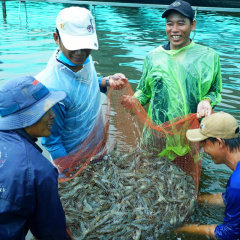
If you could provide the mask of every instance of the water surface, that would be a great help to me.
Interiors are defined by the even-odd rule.
[[[98,51],[92,51],[92,55],[95,61],[97,61],[96,69],[99,75],[108,75],[117,72],[123,72],[129,79],[134,90],[141,76],[143,61],[147,53],[151,50],[167,42],[164,21],[161,17],[163,9],[117,7],[103,6],[96,6],[91,9],[96,20],[99,43],[100,47]],[[55,20],[60,10],[71,5],[56,3],[32,2],[29,1],[20,3],[20,10],[18,1],[6,1],[7,13],[7,18],[3,20],[2,9],[0,11],[0,85],[8,80],[19,76],[28,75],[35,75],[43,69],[52,53],[56,47],[52,34],[55,29]],[[197,23],[194,41],[214,49],[220,54],[223,82],[222,101],[215,109],[215,111],[224,111],[233,115],[240,123],[240,82],[239,78],[240,74],[240,35],[238,35],[240,22],[240,14],[236,13],[227,13],[203,12],[199,11],[197,14]],[[231,173],[230,169],[222,165],[215,165],[208,156],[204,156],[203,167],[200,184],[200,193],[213,193],[225,190],[225,184]],[[199,205],[189,222],[196,222],[204,224],[219,224],[223,219],[223,214],[224,208],[217,209],[213,207],[208,207]],[[193,235],[171,234],[162,239],[209,239],[206,237],[201,237]]]

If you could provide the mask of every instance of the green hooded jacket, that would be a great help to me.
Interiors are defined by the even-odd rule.
[[[148,114],[156,124],[160,124],[177,117],[191,113],[196,113],[198,103],[204,99],[210,98],[212,107],[221,102],[222,81],[219,56],[213,49],[191,42],[189,45],[178,50],[165,50],[161,46],[153,50],[146,56],[143,67],[143,73],[135,94],[135,96],[142,105],[149,104]]]
[[[189,45],[178,50],[166,50],[161,46],[149,52],[145,59],[143,67],[143,73],[136,91],[134,95],[143,106],[149,102],[148,114],[153,121],[158,125],[166,122],[174,118],[197,112],[197,107],[199,102],[207,98],[211,100],[211,106],[213,107],[221,102],[222,81],[219,55],[211,48],[191,42]],[[166,139],[160,139],[165,144],[159,144],[150,132],[144,128],[143,135],[142,144],[155,149],[158,148],[159,156],[167,156],[171,161],[177,156],[182,156],[192,151],[186,142],[185,134],[179,135],[166,136]]]

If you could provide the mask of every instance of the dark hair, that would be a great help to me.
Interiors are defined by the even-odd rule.
[[[193,23],[193,19],[188,17],[187,18],[189,19],[190,23],[191,26]]]
[[[221,139],[224,140],[226,146],[229,148],[230,152],[233,152],[238,150],[239,152],[240,150],[240,136],[236,137],[238,138],[228,139]],[[218,140],[215,138],[209,137],[208,139],[213,143],[214,143]]]
[[[58,29],[56,27],[56,32],[58,36],[58,37],[60,41],[60,35]]]

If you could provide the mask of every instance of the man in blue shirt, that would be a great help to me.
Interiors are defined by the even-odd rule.
[[[88,144],[89,148],[94,149],[102,141],[103,131],[103,122],[101,112],[100,92],[106,92],[108,86],[115,89],[120,89],[126,84],[127,80],[123,74],[119,73],[106,77],[98,77],[95,69],[94,62],[90,54],[92,50],[98,50],[98,43],[94,19],[89,10],[79,7],[71,7],[61,10],[56,19],[56,32],[53,33],[53,37],[58,47],[50,59],[45,69],[35,77],[51,90],[58,91],[60,90],[65,92],[67,96],[61,104],[53,108],[56,115],[56,120],[52,130],[52,135],[48,138],[42,138],[42,145],[50,152],[52,159],[66,156],[76,150],[76,148],[80,149],[86,139],[93,135],[95,135]]]
[[[194,233],[216,237],[223,240],[240,239],[240,144],[239,127],[236,119],[229,114],[222,112],[217,112],[203,119],[199,129],[188,130],[186,134],[188,139],[193,142],[201,141],[201,142],[205,152],[210,155],[215,164],[226,164],[233,172],[227,183],[225,192],[221,194],[207,195],[203,195],[199,196],[199,202],[221,205],[225,204],[225,216],[222,224],[216,225],[186,225],[178,229],[177,232],[185,232]]]

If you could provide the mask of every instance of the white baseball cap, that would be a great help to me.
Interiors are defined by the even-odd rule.
[[[98,41],[96,33],[95,21],[90,11],[85,8],[77,7],[69,7],[61,10],[57,17],[56,22],[56,28],[58,29],[61,40],[65,48],[69,50],[87,49],[91,49],[98,50]]]

